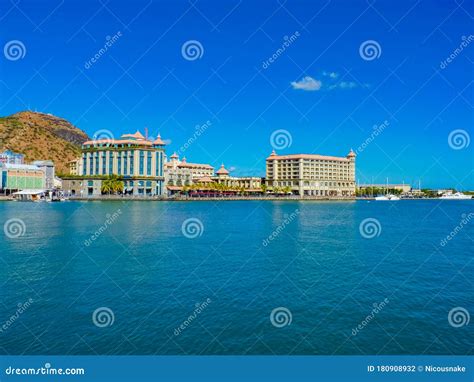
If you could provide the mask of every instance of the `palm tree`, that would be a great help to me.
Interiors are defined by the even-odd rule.
[[[101,192],[104,194],[108,194],[115,193],[113,194],[122,193],[124,188],[124,184],[123,182],[118,176],[114,175],[110,175],[105,178],[102,182],[101,187]]]

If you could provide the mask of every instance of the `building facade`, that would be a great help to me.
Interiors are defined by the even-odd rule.
[[[232,189],[241,189],[250,192],[262,193],[262,178],[258,177],[242,177],[230,176],[230,172],[222,164],[218,171],[216,171],[216,176],[211,178],[216,182],[222,184]]]
[[[9,150],[4,150],[6,151],[0,152],[0,163],[17,164],[24,164],[24,155],[22,154],[16,153]]]
[[[394,190],[400,191],[402,193],[407,193],[411,191],[412,189],[411,185],[403,184],[360,184],[356,187],[360,190],[369,189],[373,189]]]
[[[0,163],[0,190],[2,193],[9,194],[13,192],[24,190],[45,190],[45,175],[42,169],[37,166],[33,165],[22,164]]]
[[[55,168],[54,163],[50,160],[37,160],[39,161],[34,161],[31,163],[41,169],[44,173],[45,181],[45,188],[47,189],[51,189],[55,188]]]
[[[180,187],[192,185],[198,179],[205,177],[211,177],[214,173],[214,168],[208,164],[192,163],[188,162],[184,157],[181,161],[176,153],[174,154],[170,156],[170,161],[164,164],[165,179],[165,183],[169,191],[175,190],[179,190]]]
[[[266,185],[270,191],[277,192],[278,190],[287,189],[293,194],[301,196],[344,197],[350,197],[355,196],[355,162],[356,156],[352,149],[346,157],[338,157],[308,154],[277,155],[274,150],[266,160]]]
[[[108,139],[84,142],[82,146],[82,155],[74,170],[78,176],[63,178],[63,189],[71,195],[92,196],[101,195],[102,181],[113,175],[122,180],[124,184],[124,193],[136,196],[162,196],[164,191],[164,170],[165,144],[159,135],[154,141],[146,139],[138,130],[135,134],[124,134],[118,139]]]
[[[79,158],[68,162],[69,174],[72,175],[82,175],[83,173],[83,168],[82,166],[83,162],[82,158]]]

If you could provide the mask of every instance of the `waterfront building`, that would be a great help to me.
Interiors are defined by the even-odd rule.
[[[17,164],[24,164],[24,155],[22,154],[13,152],[9,150],[4,150],[6,151],[0,152],[0,163]]]
[[[356,187],[360,190],[370,189],[395,190],[399,191],[402,193],[406,193],[410,192],[413,188],[409,185],[405,184],[360,184]]]
[[[232,189],[240,189],[249,192],[256,193],[254,192],[261,193],[262,191],[262,178],[258,177],[243,177],[231,176],[229,171],[224,167],[223,163],[217,172],[216,170],[216,176],[211,178],[216,182],[224,185]]]
[[[72,175],[82,175],[83,171],[82,163],[83,164],[82,158],[78,158],[68,162],[69,174]]]
[[[38,167],[44,172],[45,182],[45,188],[47,189],[51,189],[55,188],[55,167],[53,161],[49,160],[38,160],[32,162],[32,165],[34,165]]]
[[[102,181],[112,176],[116,176],[124,182],[124,193],[136,196],[161,196],[164,191],[164,152],[165,144],[159,135],[154,141],[149,140],[138,131],[133,134],[124,134],[118,139],[108,139],[87,141],[82,144],[82,151],[81,164],[76,166],[75,170],[78,176],[63,177],[63,188],[68,194],[86,196],[96,196],[101,195]]]
[[[170,161],[164,164],[165,182],[167,188],[170,193],[182,190],[182,186],[189,186],[196,182],[200,178],[213,176],[214,172],[214,168],[208,164],[204,164],[187,162],[186,157],[180,160],[178,154],[174,153],[170,157]]]
[[[269,190],[275,192],[286,189],[293,194],[301,196],[321,196],[326,197],[351,196],[355,196],[355,162],[356,156],[352,149],[346,157],[327,156],[311,154],[301,154],[277,155],[274,150],[266,160],[266,184]]]
[[[35,165],[21,164],[1,163],[0,161],[0,191],[5,194],[10,194],[13,192],[24,190],[26,189],[31,190],[41,190],[45,189],[45,175],[43,170]]]

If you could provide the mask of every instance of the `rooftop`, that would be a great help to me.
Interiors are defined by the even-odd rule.
[[[355,156],[355,154],[352,155],[350,152],[347,157],[328,156],[316,154],[298,154],[278,155],[274,152],[273,150],[269,157],[267,157],[267,160],[283,160],[304,159],[327,160],[347,162],[349,161],[348,156]]]

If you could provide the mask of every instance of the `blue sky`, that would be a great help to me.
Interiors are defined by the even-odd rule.
[[[158,134],[171,141],[166,151],[170,154],[191,138],[194,142],[183,152],[189,161],[210,163],[217,168],[222,162],[237,175],[265,175],[265,157],[282,142],[271,141],[272,134],[283,134],[283,147],[277,153],[312,153],[343,156],[352,148],[357,151],[357,177],[360,182],[385,182],[418,184],[419,178],[425,187],[454,187],[474,190],[473,91],[474,33],[473,28],[474,4],[468,1],[349,1],[150,1],[29,1],[3,1],[0,5],[0,43],[4,54],[0,58],[0,116],[28,109],[51,113],[69,120],[92,136],[99,130],[108,130],[115,136],[147,127],[151,136]],[[195,126],[211,121],[210,126],[195,140]],[[12,41],[21,41],[20,55],[7,49]],[[373,127],[387,123],[376,135]],[[103,54],[99,53],[108,40],[110,45]],[[182,46],[192,40],[190,52]],[[96,63],[89,61],[98,53]],[[198,55],[193,56],[193,43]]]

